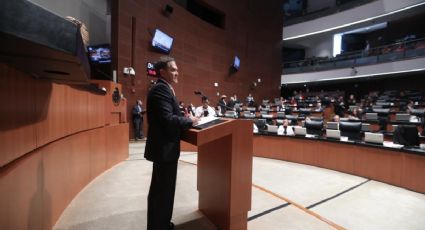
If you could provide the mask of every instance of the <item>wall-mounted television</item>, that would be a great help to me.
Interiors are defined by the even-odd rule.
[[[110,45],[108,44],[104,44],[100,45],[90,46],[87,47],[88,53],[89,58],[92,63],[96,63],[100,64],[107,63],[111,63],[112,58],[111,57]]]
[[[240,59],[237,55],[236,57],[235,55],[232,67],[236,70],[239,70],[240,66]]]
[[[155,64],[151,62],[147,62],[146,71],[147,71],[147,75],[149,76],[156,77],[157,75],[155,68]]]
[[[170,53],[172,46],[173,42],[173,38],[165,33],[158,29],[156,29],[152,40],[152,47],[166,53]]]

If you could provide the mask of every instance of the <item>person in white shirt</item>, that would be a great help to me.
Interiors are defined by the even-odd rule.
[[[283,125],[279,127],[278,131],[278,135],[294,136],[295,135],[293,130],[293,126],[289,126],[289,123],[287,119],[284,119],[283,121]]]
[[[209,101],[207,97],[203,96],[202,99],[202,101],[203,105],[196,108],[195,112],[195,116],[199,118],[200,117],[207,117],[216,116],[216,113],[214,109],[210,106],[209,105]]]

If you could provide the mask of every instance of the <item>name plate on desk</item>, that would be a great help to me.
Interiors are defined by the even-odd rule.
[[[198,124],[194,126],[193,127],[193,128],[198,129],[202,129],[210,127],[210,126],[224,122],[225,120],[220,119],[216,117],[202,117]]]

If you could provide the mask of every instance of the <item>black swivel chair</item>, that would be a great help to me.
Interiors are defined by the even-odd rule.
[[[306,117],[310,115],[311,111],[311,109],[309,109],[301,108],[299,111],[299,117]]]
[[[398,125],[395,131],[394,130],[393,141],[394,143],[403,145],[408,146],[418,146],[420,145],[420,141],[417,127],[414,125]]]
[[[258,119],[254,120],[254,122],[257,127],[259,132],[264,132],[267,128],[266,123],[267,125],[266,119]]]
[[[340,122],[339,124],[339,128],[341,132],[341,136],[344,136],[349,138],[349,140],[360,141],[362,140],[362,136],[361,131],[362,126],[361,122]]]
[[[290,115],[292,114],[292,109],[288,107],[286,107],[285,110],[285,114]]]
[[[307,134],[318,135],[318,136],[322,136],[323,132],[323,121],[313,120],[306,120],[305,123],[306,130]]]

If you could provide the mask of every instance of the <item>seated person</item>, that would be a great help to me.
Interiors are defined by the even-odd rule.
[[[232,97],[234,96],[230,97],[230,99],[227,105],[228,109],[234,109],[236,102],[234,97]]]
[[[208,97],[203,96],[202,99],[202,103],[203,105],[196,108],[195,112],[195,116],[199,118],[200,117],[207,117],[216,116],[216,113],[214,109],[210,106],[209,107],[209,102]]]
[[[252,95],[250,94],[249,94],[246,99],[247,106],[249,107],[253,107],[254,105],[254,99]]]
[[[226,95],[222,95],[218,103],[218,107],[221,109],[219,110],[221,114],[219,115],[224,115],[227,110],[228,110],[227,107],[227,103],[226,99],[227,97]]]
[[[340,116],[338,115],[334,115],[332,119],[332,122],[340,122]]]
[[[280,135],[293,136],[295,135],[293,129],[294,129],[293,126],[290,126],[289,123],[288,119],[284,119],[283,122],[282,126],[279,126],[278,133]]]
[[[195,108],[193,104],[189,103],[189,105],[187,107],[188,114],[191,116],[195,116]]]
[[[350,94],[348,100],[347,101],[347,105],[350,106],[351,105],[352,106],[356,105],[356,100],[354,95],[352,94]]]
[[[358,108],[355,109],[349,113],[349,117],[348,115],[349,120],[361,120],[362,118],[362,114],[360,109]]]
[[[316,106],[314,109],[315,112],[322,112],[323,110],[322,106],[320,102],[318,102],[317,101]]]
[[[406,112],[411,113],[412,111],[413,109],[414,111],[414,102],[411,100],[410,99],[407,105]]]

